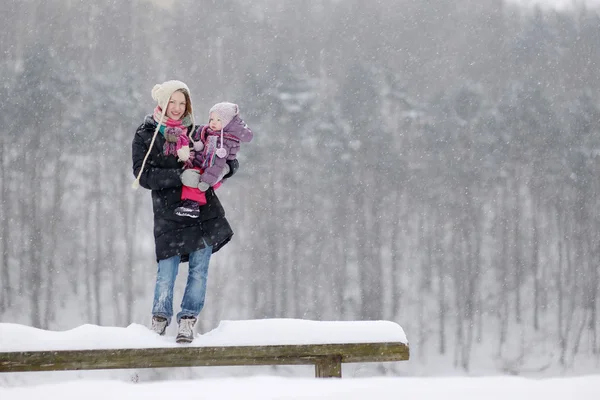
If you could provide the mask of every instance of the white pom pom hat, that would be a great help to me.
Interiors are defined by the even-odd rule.
[[[174,92],[181,90],[187,92],[190,104],[189,104],[191,124],[193,129],[194,124],[193,111],[191,97],[191,93],[188,87],[184,82],[176,80],[170,80],[162,83],[154,85],[151,92],[152,98],[156,101],[162,112],[147,152],[142,163],[140,170],[132,186],[136,190],[139,186],[139,180],[150,152],[152,148],[163,121],[170,99]],[[191,135],[192,128],[188,132]]]

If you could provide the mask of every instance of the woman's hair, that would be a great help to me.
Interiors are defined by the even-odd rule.
[[[182,88],[175,91],[178,92],[180,92],[184,94],[186,101],[186,108],[185,113],[183,117],[188,116],[192,116],[192,107],[190,95],[188,91]]]

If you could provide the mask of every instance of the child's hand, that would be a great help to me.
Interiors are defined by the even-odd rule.
[[[200,191],[204,192],[210,188],[210,185],[208,183],[201,181],[200,181],[197,186]]]

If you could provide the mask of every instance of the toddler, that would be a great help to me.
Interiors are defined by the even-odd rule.
[[[229,171],[227,161],[236,159],[241,142],[247,143],[253,139],[253,132],[240,117],[238,104],[223,102],[216,104],[210,109],[208,125],[200,126],[191,136],[192,140],[190,144],[178,143],[177,153],[180,160],[184,162],[184,168],[194,168],[200,175],[200,182],[197,188],[182,186],[182,204],[174,210],[177,215],[198,218],[200,214],[200,206],[206,204],[206,197],[205,193],[211,186],[215,189],[219,187],[223,178]]]

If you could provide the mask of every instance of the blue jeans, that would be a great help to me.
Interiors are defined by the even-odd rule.
[[[212,252],[212,246],[208,246],[203,249],[192,252],[189,256],[189,272],[185,289],[181,304],[181,310],[177,315],[177,324],[182,317],[197,317],[201,311],[204,305],[207,283],[208,270],[210,259]],[[155,316],[160,316],[166,318],[168,325],[173,315],[173,290],[181,259],[180,255],[159,261],[155,289],[152,313]]]

